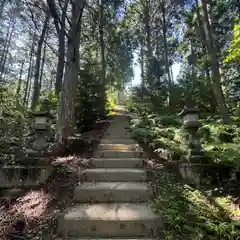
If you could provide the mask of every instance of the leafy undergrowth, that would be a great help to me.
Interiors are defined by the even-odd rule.
[[[150,113],[142,107],[138,107],[134,112],[135,116],[132,117],[131,126],[133,133],[138,140],[150,146],[154,151],[159,153],[159,155],[167,160],[179,160],[181,155],[186,154],[187,148],[187,132],[183,129],[181,119],[177,116],[161,115],[157,113]],[[224,125],[216,120],[201,120],[203,126],[199,130],[199,134],[201,137],[201,141],[206,152],[211,158],[213,163],[221,163],[233,166],[238,169],[240,168],[240,127],[236,124],[228,125]]]
[[[186,151],[186,146],[185,142],[186,135],[183,129],[181,129],[181,122],[177,119],[170,116],[157,116],[152,114],[150,115],[134,118],[131,121],[131,128],[135,137],[140,141],[148,145],[153,150],[158,153],[162,155],[163,153],[167,151],[167,160],[179,160],[181,155],[183,155]]]
[[[148,150],[152,159],[147,160],[146,162],[155,196],[151,204],[152,208],[162,217],[164,223],[163,234],[159,239],[174,240],[180,240],[184,239],[195,240],[207,239],[212,240],[223,240],[227,239],[231,240],[240,239],[240,212],[239,208],[240,198],[240,194],[239,183],[235,183],[230,186],[230,183],[223,183],[222,187],[209,186],[198,188],[191,187],[182,183],[178,175],[168,168],[167,162],[162,159],[163,157],[167,160],[179,160],[181,155],[186,153],[186,133],[181,127],[181,119],[177,116],[164,116],[149,111],[150,107],[136,105],[137,107],[132,111],[133,115],[131,122],[131,128],[136,138],[143,147]],[[240,165],[239,156],[239,144],[240,140],[239,129],[238,125],[223,125],[215,121],[201,121],[204,125],[200,130],[201,135],[204,148],[208,150],[214,162],[231,164],[238,169]],[[160,161],[159,155],[162,157]],[[162,153],[165,153],[165,158]]]
[[[0,239],[13,240],[26,240],[24,239],[32,240],[36,239],[41,240],[53,240],[57,238],[56,233],[56,219],[59,213],[62,212],[74,204],[73,199],[73,192],[74,188],[81,180],[81,172],[90,166],[91,162],[91,157],[93,152],[106,129],[109,125],[109,121],[102,121],[95,127],[93,131],[87,133],[85,139],[85,144],[80,150],[78,147],[76,155],[57,157],[54,161],[58,166],[55,172],[48,181],[46,185],[37,188],[25,190],[20,197],[2,201],[0,209]]]
[[[171,171],[159,161],[152,159],[146,162],[146,166],[150,171],[150,177],[155,196],[151,204],[152,208],[162,217],[164,224],[163,236],[159,239],[174,240],[181,239],[198,240],[202,239],[217,240],[231,240],[240,239],[240,222],[238,221],[240,218],[240,212],[238,202],[226,193],[215,196],[213,193],[214,189],[210,190],[193,188],[180,182],[177,175]]]

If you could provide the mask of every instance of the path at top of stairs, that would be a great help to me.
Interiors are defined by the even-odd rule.
[[[136,239],[149,240],[157,236],[162,224],[161,219],[149,208],[148,203],[152,196],[152,192],[147,182],[147,175],[144,169],[142,169],[143,163],[143,157],[146,157],[137,144],[131,138],[131,134],[128,130],[129,124],[127,115],[122,108],[118,108],[117,114],[114,118],[110,126],[107,130],[92,161],[93,168],[85,170],[83,174],[84,182],[75,187],[74,198],[77,204],[72,208],[66,209],[65,214],[58,218],[58,233],[64,237],[72,237],[77,240],[105,240],[114,240],[127,239],[132,240]]]

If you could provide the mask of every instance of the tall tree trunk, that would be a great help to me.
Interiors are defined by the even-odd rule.
[[[4,40],[3,49],[1,53],[0,64],[0,73],[2,73],[3,69],[3,64],[6,52],[7,45],[9,37],[11,30],[11,23],[9,23],[9,25],[7,29],[7,33],[5,38]],[[1,77],[0,79],[1,81]]]
[[[4,47],[3,54],[1,60],[1,64],[0,68],[1,66],[0,73],[0,82],[3,81],[3,76],[5,72],[6,65],[7,59],[9,53],[9,49],[11,45],[12,38],[15,28],[15,20],[12,24],[12,26],[10,22],[10,29],[7,29],[10,31],[7,33],[6,42],[4,43]]]
[[[48,84],[48,90],[51,91],[53,90],[54,81],[56,76],[55,73],[56,72],[52,70],[50,74],[50,78]]]
[[[213,90],[211,80],[211,78],[208,66],[206,68],[205,66],[205,71],[206,77],[208,81],[208,82],[210,85],[211,86],[209,90],[210,98],[210,105],[212,113],[213,114],[215,114],[217,109],[217,105]]]
[[[159,33],[160,32],[156,31],[156,55],[157,61],[160,61],[160,50],[159,37]],[[161,81],[161,77],[159,73],[157,76],[157,82],[160,83]],[[157,24],[157,28],[158,26],[159,28],[158,23],[155,23]]]
[[[68,138],[74,134],[75,122],[75,105],[76,87],[78,75],[79,67],[79,52],[81,29],[81,22],[83,11],[87,0],[72,0],[72,6],[71,27],[68,34],[67,51],[66,65],[64,74],[62,90],[60,96],[60,104],[58,117],[57,128],[57,132],[56,136],[60,144],[67,144]]]
[[[46,57],[46,53],[47,43],[45,42],[43,51],[43,55],[42,60],[40,73],[39,82],[40,87],[39,87],[41,90],[42,86],[42,82],[44,69]],[[48,32],[47,31],[46,36],[48,36]]]
[[[31,105],[30,104],[30,98],[32,91],[32,87],[33,83],[32,80],[33,76],[33,72],[34,68],[33,68],[35,61],[34,57],[32,61],[32,66],[30,70],[29,81],[29,86],[27,90],[27,100],[26,98],[27,106]]]
[[[105,113],[105,85],[106,71],[105,52],[104,33],[104,1],[102,0],[100,0],[99,5],[99,29],[100,47],[100,55],[101,67],[100,86],[100,102],[99,104],[101,108],[100,109],[100,113],[101,117],[103,117]]]
[[[19,75],[18,84],[16,92],[16,106],[18,106],[20,101],[19,102],[20,98],[20,95],[22,83],[22,75],[25,61],[23,60],[21,64]]]
[[[41,56],[44,39],[46,35],[47,30],[50,17],[50,15],[51,14],[47,13],[45,18],[42,30],[41,35],[39,39],[38,44],[36,58],[36,63],[35,67],[34,80],[33,93],[31,107],[32,110],[36,110],[35,109],[39,101],[40,93],[39,75],[40,75]]]
[[[168,44],[167,39],[167,30],[166,17],[165,0],[162,0],[160,4],[161,11],[162,15],[162,30],[163,36],[164,52],[165,68],[166,74],[167,72],[168,84],[168,93],[169,109],[171,112],[172,108],[172,83],[170,71],[169,64]]]
[[[30,78],[32,70],[32,68],[33,64],[32,66],[33,57],[34,49],[36,37],[36,31],[35,31],[32,41],[32,43],[30,51],[30,55],[29,64],[27,78],[25,92],[24,94],[23,105],[26,105],[27,101],[28,91],[30,83]]]
[[[30,101],[32,86],[32,77],[33,73],[32,75],[33,71],[33,69],[32,67],[30,74],[29,82],[29,86],[27,90],[27,94],[26,105],[28,108],[30,105]]]
[[[145,85],[144,72],[144,53],[143,44],[143,40],[141,36],[140,37],[140,61],[141,77],[141,83],[142,89]]]
[[[152,57],[152,52],[151,35],[150,17],[150,5],[149,0],[146,0],[144,4],[143,3],[143,7],[144,17],[143,18],[146,35],[146,44],[147,50],[146,55],[147,59],[146,66],[146,79],[149,85],[152,87],[153,82],[151,69]]]
[[[173,66],[171,66],[170,69],[170,73],[172,81],[171,82],[172,87],[174,87],[175,86],[174,81],[173,68]]]
[[[221,85],[221,77],[219,69],[219,64],[215,45],[214,40],[212,35],[212,31],[210,25],[208,13],[206,4],[204,0],[197,0],[199,1],[199,5],[201,12],[202,16],[203,24],[208,52],[210,59],[212,75],[213,90],[218,106],[219,112],[222,117],[224,122],[226,123],[230,123],[231,121],[227,107],[225,101]]]
[[[6,1],[7,0],[1,0],[0,5],[0,21],[2,19],[5,5]]]
[[[217,109],[217,105],[215,97],[213,90],[213,85],[211,79],[210,73],[209,70],[209,64],[207,63],[208,64],[204,64],[203,70],[205,71],[205,76],[206,74],[207,81],[210,87],[210,103],[211,109],[213,114],[215,114]],[[205,55],[207,55],[208,54],[206,44],[207,46],[205,34],[203,26],[203,22],[201,18],[199,7],[197,7],[197,17],[198,23],[199,35],[202,43],[203,53]]]
[[[61,24],[59,33],[59,37],[58,56],[58,60],[56,77],[55,90],[56,95],[59,96],[61,90],[62,84],[63,75],[65,62],[65,29],[66,13],[68,6],[69,0],[66,0],[62,12],[61,20]]]

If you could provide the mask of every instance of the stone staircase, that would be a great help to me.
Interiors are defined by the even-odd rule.
[[[75,188],[74,197],[77,204],[71,209],[67,209],[66,214],[58,219],[58,233],[65,238],[70,237],[77,240],[108,240],[113,240],[127,239],[132,240],[136,239],[149,240],[157,236],[162,223],[159,217],[151,211],[147,203],[151,199],[152,195],[151,190],[146,182],[147,178],[146,172],[142,169],[143,161],[144,156],[132,139],[130,134],[127,130],[128,124],[127,116],[122,113],[114,117],[112,123],[104,136],[92,162],[94,168],[88,169],[84,172],[84,182]]]

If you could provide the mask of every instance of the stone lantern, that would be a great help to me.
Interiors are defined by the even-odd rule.
[[[50,131],[51,121],[53,117],[51,113],[50,112],[50,104],[49,100],[45,99],[42,103],[39,112],[35,112],[34,111],[33,116],[35,120],[34,124],[34,128],[36,135],[36,139],[33,144],[33,149],[36,150],[43,150],[48,146],[47,139],[49,131]]]
[[[199,109],[196,107],[191,99],[188,99],[185,105],[183,110],[180,114],[183,118],[183,126],[186,131],[187,131],[188,135],[188,154],[186,157],[188,161],[193,162],[201,162],[201,159],[203,155],[204,150],[202,148],[200,141],[200,137],[198,133],[198,131],[201,126],[201,124],[199,120]]]

